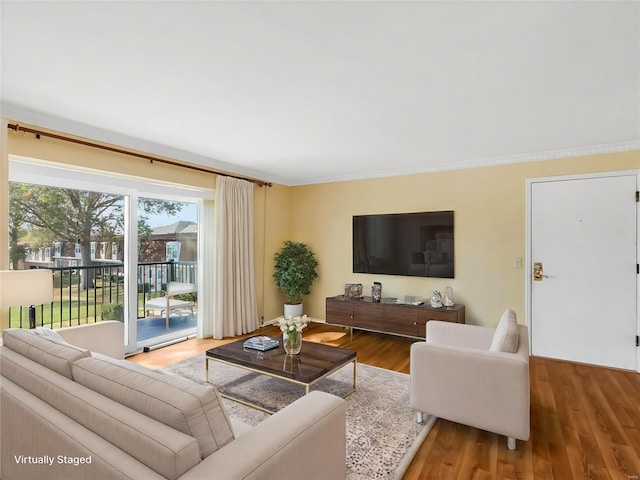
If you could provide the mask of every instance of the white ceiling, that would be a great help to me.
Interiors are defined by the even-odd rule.
[[[1,85],[3,117],[56,129],[288,185],[402,174],[640,148],[640,2],[533,2],[271,1],[39,2],[3,0],[1,6]]]

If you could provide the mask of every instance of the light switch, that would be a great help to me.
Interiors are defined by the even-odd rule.
[[[522,268],[522,258],[520,257],[514,257],[513,262],[513,267],[517,269]]]

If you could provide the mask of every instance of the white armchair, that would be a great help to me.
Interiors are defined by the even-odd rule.
[[[411,388],[410,405],[416,412],[416,420],[421,423],[425,413],[455,422],[507,436],[509,450],[515,450],[516,439],[527,441],[530,434],[530,399],[528,331],[526,326],[517,324],[515,313],[507,309],[496,329],[470,325],[436,321],[427,322],[427,341],[414,343],[411,348]]]

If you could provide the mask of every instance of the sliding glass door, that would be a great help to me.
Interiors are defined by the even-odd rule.
[[[196,203],[144,196],[138,197],[138,237],[137,250],[138,256],[137,277],[138,287],[137,338],[139,348],[150,347],[155,345],[196,334],[197,309],[198,227],[198,207]]]
[[[12,269],[49,268],[54,276],[55,300],[51,306],[44,306],[38,310],[37,324],[55,328],[113,319],[125,322],[125,351],[131,353],[179,338],[195,335],[198,319],[198,245],[199,241],[198,206],[203,198],[210,198],[213,192],[157,183],[100,172],[62,168],[57,164],[34,159],[10,158],[10,222],[8,229]],[[11,326],[27,328],[26,312],[11,311]]]

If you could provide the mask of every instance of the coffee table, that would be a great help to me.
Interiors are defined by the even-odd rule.
[[[354,351],[313,342],[304,342],[300,353],[296,355],[286,355],[281,341],[279,347],[264,352],[244,348],[244,338],[206,351],[206,380],[209,381],[209,361],[215,361],[235,366],[240,368],[285,381],[305,386],[305,394],[309,393],[313,385],[350,363],[353,363],[353,388],[345,394],[345,398],[356,391],[356,377],[357,355]],[[227,394],[219,393],[224,397],[270,414],[274,412],[252,403],[239,399]]]

